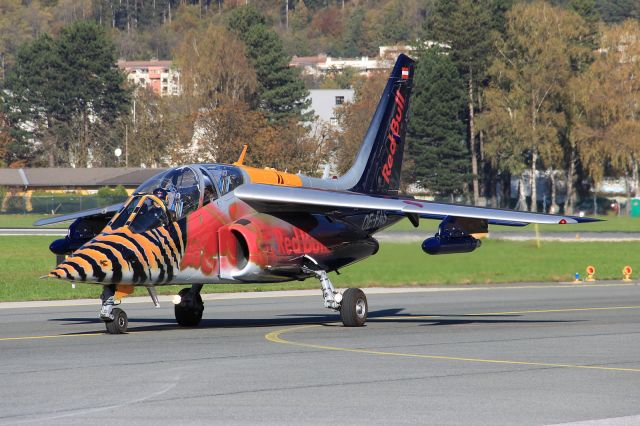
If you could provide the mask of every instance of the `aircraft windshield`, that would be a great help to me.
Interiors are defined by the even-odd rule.
[[[139,200],[139,197],[135,197],[130,199],[128,204],[123,207],[112,222],[108,225],[114,230],[122,227],[127,223],[128,219],[133,212]]]
[[[171,169],[153,177],[145,182],[136,190],[136,194],[154,194],[160,197],[165,204],[167,208],[178,219],[186,215],[195,210],[202,205],[202,176],[197,170],[189,166],[184,166]]]
[[[139,207],[139,209],[129,226],[133,233],[141,233],[154,228],[168,224],[168,218],[164,208],[155,201],[147,196]]]
[[[223,195],[233,190],[244,182],[240,170],[236,167],[225,165],[212,164],[204,166],[206,169],[213,178],[213,179],[216,184],[217,189],[220,195]]]
[[[154,198],[147,196],[135,196],[130,199],[128,204],[123,208],[109,226],[114,230],[128,225],[133,233],[140,233],[161,226],[168,224],[169,220],[164,207],[157,202]]]
[[[135,191],[135,195],[154,194],[163,200],[171,218],[179,219],[200,207],[233,190],[243,183],[243,176],[240,169],[230,165],[207,164],[183,166],[170,169],[151,178],[138,187]]]

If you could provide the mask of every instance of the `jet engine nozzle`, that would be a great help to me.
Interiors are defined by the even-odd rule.
[[[459,253],[468,253],[473,251],[477,248],[481,246],[481,241],[471,236],[466,235],[455,237],[446,237],[437,235],[433,237],[425,239],[422,244],[422,249],[425,253],[433,255]]]

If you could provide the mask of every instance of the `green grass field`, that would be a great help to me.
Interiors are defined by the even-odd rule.
[[[48,218],[53,217],[52,215],[36,214],[0,214],[0,228],[33,228],[33,224],[34,222],[43,218]],[[48,226],[46,228],[67,228],[71,222],[64,223],[56,224]]]
[[[515,242],[486,240],[481,248],[472,253],[437,256],[428,256],[421,251],[419,243],[403,244],[382,244],[379,254],[364,261],[342,270],[340,275],[331,274],[334,284],[340,287],[359,286],[411,286],[435,284],[480,284],[510,282],[553,281],[571,281],[576,271],[583,276],[586,265],[593,264],[597,269],[597,279],[621,279],[621,268],[629,263],[640,275],[640,244],[632,242],[608,243],[597,242],[593,243],[545,243],[538,249],[533,242]],[[50,279],[38,279],[54,267],[54,257],[48,252],[48,245],[53,239],[49,237],[7,237],[0,237],[0,301],[69,299],[74,298],[97,297],[102,289],[98,285],[78,284],[76,289],[72,289],[69,282]],[[246,284],[242,285],[210,285],[205,287],[206,292],[251,291],[262,291],[286,289],[320,288],[316,279],[310,279],[303,282],[267,285]],[[175,294],[182,286],[160,287],[160,293]],[[138,289],[136,294],[145,295],[145,289]]]
[[[562,232],[640,232],[640,218],[625,216],[597,216],[597,218],[605,220],[600,222],[565,225],[539,225],[539,230],[541,233]],[[529,225],[524,227],[494,226],[490,226],[490,231],[498,231],[535,232],[535,225]],[[424,231],[436,231],[440,221],[423,219],[420,222],[419,230]],[[415,229],[411,223],[407,220],[403,220],[389,229],[396,231],[409,231]]]

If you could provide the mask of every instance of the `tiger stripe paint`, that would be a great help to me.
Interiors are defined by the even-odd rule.
[[[179,269],[186,245],[186,219],[139,234],[133,233],[127,226],[111,232],[104,232],[91,240],[70,256],[48,275],[52,277],[86,282],[118,284],[125,285],[162,284],[170,283],[175,277],[175,271]]]

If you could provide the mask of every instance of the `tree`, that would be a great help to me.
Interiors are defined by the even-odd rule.
[[[478,158],[477,133],[475,117],[479,83],[484,79],[494,39],[491,29],[493,25],[491,20],[490,9],[486,3],[479,0],[438,0],[435,6],[433,15],[426,21],[425,32],[425,40],[435,40],[450,46],[450,54],[465,82],[467,95],[468,142],[470,150],[473,194],[474,204],[478,204],[480,195]]]
[[[605,22],[610,22],[615,23],[624,21],[626,19],[631,18],[640,19],[640,4],[635,0],[600,0],[597,4],[598,9],[602,18]]]
[[[353,103],[346,103],[336,109],[336,117],[338,121],[339,127],[334,139],[336,144],[334,148],[338,173],[343,174],[350,168],[361,145],[374,113],[382,92],[387,81],[385,73],[377,73],[367,78],[361,79],[355,87],[355,94]]]
[[[202,30],[195,29],[187,31],[175,52],[176,64],[181,72],[181,82],[183,94],[193,101],[196,108],[215,108],[223,99],[227,100],[248,102],[254,96],[257,84],[255,72],[245,56],[245,46],[225,29],[214,25],[210,25]]]
[[[54,39],[45,34],[23,47],[17,57],[15,66],[6,81],[6,88],[10,94],[6,99],[12,120],[17,126],[27,130],[30,138],[23,138],[24,144],[29,139],[39,144],[47,154],[50,166],[68,162],[74,165],[84,167],[88,165],[91,157],[98,161],[92,153],[98,146],[96,138],[92,138],[92,128],[98,129],[105,124],[112,123],[127,110],[129,95],[124,86],[124,77],[115,66],[115,49],[103,30],[94,23],[78,22],[62,29],[58,38]]]
[[[126,130],[128,142],[128,165],[152,167],[159,167],[168,166],[167,161],[169,150],[169,145],[173,142],[170,115],[167,104],[174,100],[167,98],[163,98],[157,95],[149,88],[140,87],[134,92],[134,120],[128,120]]]
[[[257,107],[272,121],[285,121],[291,118],[301,121],[306,121],[310,118],[309,113],[305,113],[311,104],[308,98],[308,92],[299,76],[299,70],[289,67],[290,57],[285,53],[282,42],[276,33],[265,26],[265,18],[252,6],[246,6],[235,9],[232,13],[229,20],[229,29],[237,35],[247,46],[247,55],[256,72],[258,85],[257,92],[258,98]]]
[[[531,211],[537,211],[537,199],[536,176],[539,165],[556,166],[561,162],[562,152],[559,143],[560,133],[565,125],[564,116],[560,106],[567,85],[571,77],[574,58],[584,55],[585,46],[580,42],[588,31],[584,22],[577,14],[539,1],[528,4],[517,4],[507,15],[507,29],[505,38],[498,43],[499,55],[490,68],[491,84],[485,95],[487,108],[482,124],[489,137],[487,146],[494,145],[490,150],[493,155],[500,155],[504,151],[516,156],[524,155],[530,171],[531,200]],[[505,160],[513,172],[521,168],[520,158]],[[520,189],[524,187],[521,176]]]
[[[115,47],[102,28],[92,23],[79,21],[62,29],[56,44],[57,55],[63,59],[60,71],[61,81],[61,108],[68,122],[76,121],[81,123],[76,155],[73,160],[77,166],[86,167],[90,161],[91,142],[90,137],[90,127],[96,123],[111,123],[122,114],[128,111],[130,93],[124,88],[125,77],[116,67]]]
[[[244,145],[249,143],[249,152],[245,164],[261,168],[272,167],[282,170],[288,169],[294,172],[303,171],[310,175],[317,171],[320,158],[323,154],[313,140],[307,136],[306,130],[296,122],[276,123],[269,122],[259,111],[251,110],[247,104],[241,101],[228,101],[205,113],[199,119],[200,130],[197,145],[193,153],[195,161],[206,161],[228,163],[236,161]]]
[[[635,195],[639,193],[640,178],[638,168],[640,157],[640,83],[637,78],[640,73],[640,24],[636,21],[630,20],[606,30],[602,36],[600,50],[595,60],[584,74],[574,80],[572,87],[576,96],[578,118],[574,136],[579,158],[589,177],[596,183],[602,179],[607,162],[610,166],[612,171],[627,175],[631,173]]]
[[[465,128],[460,116],[464,114],[465,100],[464,86],[450,57],[442,49],[432,48],[426,50],[419,56],[414,77],[415,92],[413,98],[407,138],[409,152],[415,164],[411,172],[414,180],[420,181],[421,186],[436,194],[447,196],[461,193],[467,182],[468,174],[468,152],[465,142]]]
[[[4,86],[8,92],[5,98],[5,110],[8,120],[14,124],[13,132],[19,147],[16,153],[22,160],[30,161],[38,150],[46,156],[48,165],[52,167],[56,165],[56,157],[61,153],[57,143],[57,131],[61,122],[65,120],[64,108],[62,101],[64,83],[60,81],[62,76],[60,72],[64,65],[56,50],[56,43],[49,35],[44,34],[33,41],[22,45],[16,56],[16,63],[8,75]]]
[[[410,41],[412,31],[412,27],[409,22],[410,18],[407,14],[408,10],[407,5],[408,1],[404,0],[392,0],[386,4],[383,12],[382,23],[382,29],[380,40],[381,44],[393,44],[406,43]]]
[[[51,25],[52,17],[48,11],[40,6],[39,2],[23,2],[19,0],[3,0],[0,4],[0,81],[4,80],[7,72],[14,62],[14,57],[22,44],[33,41],[47,31]]]

